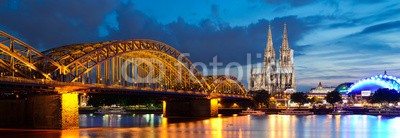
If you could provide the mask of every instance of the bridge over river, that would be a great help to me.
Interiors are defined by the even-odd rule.
[[[83,96],[88,93],[135,94],[162,97],[163,103],[163,116],[198,116],[202,117],[217,116],[218,112],[218,99],[251,100],[241,82],[232,76],[203,76],[187,57],[169,45],[157,41],[140,39],[110,41],[68,45],[54,48],[41,52],[20,40],[0,30],[0,88],[3,95],[15,95],[17,100],[0,100],[0,113],[11,113],[0,118],[0,126],[19,125],[24,125],[35,128],[66,129],[79,127],[78,108],[78,95]],[[18,99],[18,95],[27,95],[22,99]]]

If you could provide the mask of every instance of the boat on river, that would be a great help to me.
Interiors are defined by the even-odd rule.
[[[350,115],[354,113],[351,111],[350,111],[339,109],[340,110],[336,110],[329,114],[332,115]]]
[[[308,111],[298,111],[291,109],[288,109],[284,110],[280,111],[282,112],[278,112],[279,115],[312,115],[315,113]]]
[[[129,114],[129,112],[128,112],[122,107],[114,105],[110,105],[112,106],[104,106],[99,109],[94,113],[101,114]]]
[[[261,116],[265,115],[265,112],[260,111],[251,109],[246,109],[248,110],[242,110],[242,112],[238,114],[243,115],[250,115]]]

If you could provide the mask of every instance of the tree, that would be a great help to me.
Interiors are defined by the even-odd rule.
[[[269,101],[270,95],[267,91],[263,90],[258,90],[260,91],[254,91],[250,92],[253,94],[253,99],[256,104],[257,105],[261,104],[265,104],[267,106],[269,105]]]
[[[399,101],[399,95],[397,91],[393,89],[381,88],[376,91],[375,92],[372,96],[371,98],[370,96],[370,102],[373,103],[394,103],[398,101]]]
[[[331,91],[333,92],[328,92],[325,98],[328,103],[330,103],[333,107],[333,109],[335,109],[335,105],[333,105],[337,102],[342,101],[342,99],[341,94],[337,91]]]
[[[294,92],[296,93],[292,93],[290,96],[291,101],[292,101],[299,104],[299,109],[301,106],[302,105],[307,102],[308,98],[307,100],[307,94],[302,92]]]
[[[275,108],[277,103],[277,99],[276,101],[275,97],[271,96],[269,99],[268,107],[272,107],[269,105],[273,105],[273,108]]]

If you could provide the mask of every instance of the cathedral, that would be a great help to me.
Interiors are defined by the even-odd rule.
[[[286,28],[286,23],[284,25],[282,44],[280,48],[279,55],[279,59],[276,58],[276,54],[273,46],[272,37],[270,26],[268,26],[268,37],[266,45],[266,48],[264,52],[264,61],[262,67],[252,67],[251,70],[250,80],[248,84],[248,87],[250,91],[264,90],[268,91],[270,94],[274,94],[291,93],[296,91],[295,73],[294,66],[293,55],[294,51],[289,47]]]

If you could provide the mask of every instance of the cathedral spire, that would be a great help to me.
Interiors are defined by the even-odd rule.
[[[275,51],[273,45],[272,36],[270,24],[268,26],[268,32],[267,41],[266,48],[264,54],[264,64],[265,66],[269,64],[275,64]]]
[[[289,46],[287,34],[286,23],[284,23],[284,29],[283,33],[282,44],[280,50],[280,54],[279,65],[280,63],[281,67],[286,66],[291,66],[292,63],[293,65],[293,50],[289,48]]]
[[[282,44],[281,48],[287,50],[285,49],[289,49],[289,47],[287,35],[286,23],[284,23],[284,27],[283,36]]]
[[[270,25],[269,23],[268,28],[268,32],[267,45],[266,52],[271,52],[275,53],[274,47],[273,46],[272,35]]]

